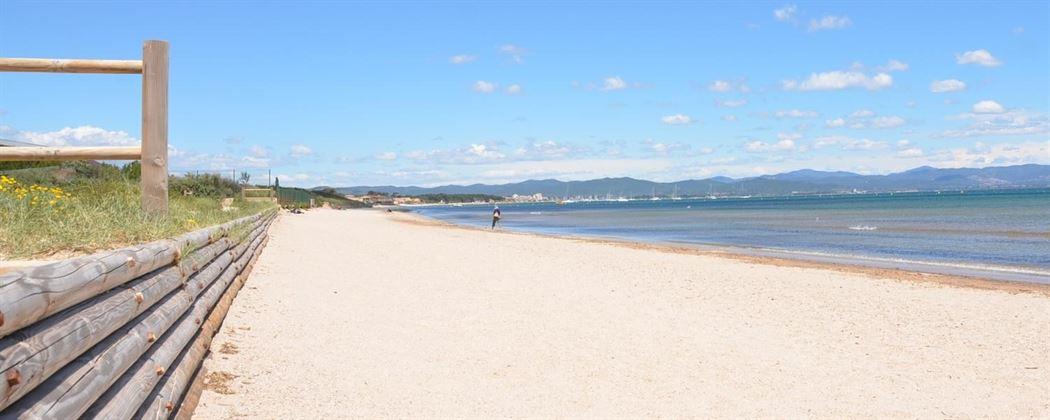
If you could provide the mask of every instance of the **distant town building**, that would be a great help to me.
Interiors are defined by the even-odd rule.
[[[393,197],[394,204],[401,205],[422,204],[424,201],[416,197]]]
[[[416,197],[410,197],[394,196],[383,194],[377,194],[355,195],[349,194],[344,196],[346,198],[350,200],[360,201],[366,203],[376,205],[400,205],[423,204],[422,200]]]
[[[523,195],[515,194],[506,198],[510,201],[517,202],[534,202],[545,201],[548,199],[541,194],[543,193],[536,193],[531,195]]]

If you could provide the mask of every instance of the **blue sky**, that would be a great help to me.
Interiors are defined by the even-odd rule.
[[[665,181],[721,175],[744,177],[804,168],[884,173],[925,165],[944,167],[1050,163],[1050,2],[814,3],[790,2],[689,3],[685,2],[469,3],[215,2],[24,2],[0,0],[0,57],[139,58],[143,39],[162,39],[171,42],[170,144],[172,170],[249,171],[257,181],[270,169],[287,185],[317,185],[495,183],[541,178],[575,179],[626,176]],[[137,76],[0,73],[0,137],[54,145],[137,145],[140,129],[140,80]]]

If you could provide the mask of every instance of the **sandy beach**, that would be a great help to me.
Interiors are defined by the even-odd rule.
[[[457,228],[422,221],[415,216],[375,211],[318,210],[302,215],[283,214],[272,227],[270,240],[214,341],[196,417],[204,419],[250,418],[617,417],[1050,417],[1050,298],[1045,289],[870,270],[859,270],[684,252],[650,247]]]

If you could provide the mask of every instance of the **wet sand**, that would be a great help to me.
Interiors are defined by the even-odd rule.
[[[1050,417],[1050,298],[1042,287],[763,258],[723,255],[670,248],[455,228],[405,215],[368,211],[313,210],[303,215],[284,215],[271,229],[271,239],[212,346],[207,385],[196,412],[199,418],[490,417],[844,417]]]

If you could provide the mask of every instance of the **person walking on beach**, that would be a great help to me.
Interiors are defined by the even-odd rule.
[[[501,218],[501,212],[498,206],[499,205],[495,205],[492,215],[492,224],[491,229],[494,229],[497,224],[497,222],[499,222]]]

